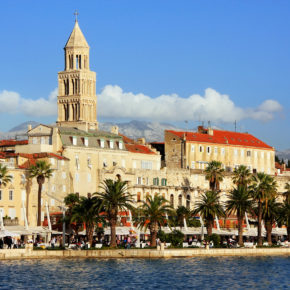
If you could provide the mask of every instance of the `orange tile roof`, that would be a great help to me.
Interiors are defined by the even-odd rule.
[[[18,140],[11,139],[7,140],[0,140],[0,145],[1,147],[6,146],[24,145],[27,145],[28,144],[28,140]]]
[[[192,141],[202,142],[207,143],[212,143],[230,145],[244,146],[249,147],[253,147],[267,149],[274,149],[262,141],[258,139],[252,135],[247,133],[242,133],[229,131],[217,130],[213,130],[213,136],[206,133],[190,132],[180,131],[166,130],[169,132],[181,138],[185,137],[187,141],[191,142]]]
[[[126,149],[130,152],[135,153],[147,154],[151,154],[156,155],[156,153],[151,150],[146,146],[138,144],[125,144]]]

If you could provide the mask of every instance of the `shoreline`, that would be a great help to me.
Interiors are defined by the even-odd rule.
[[[60,258],[58,259],[66,258],[98,258],[102,259],[131,258],[145,258],[149,259],[162,258],[178,258],[201,257],[213,257],[236,256],[279,256],[283,255],[290,256],[290,248],[258,248],[254,249],[242,248],[240,249],[167,249],[163,250],[147,249],[129,249],[85,250],[39,250],[17,249],[10,249],[0,250],[0,260],[27,259],[41,259]]]

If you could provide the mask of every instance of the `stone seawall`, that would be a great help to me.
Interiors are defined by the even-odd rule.
[[[265,248],[247,249],[243,248],[241,249],[208,249],[210,250],[202,249],[166,249],[163,251],[151,249],[133,249],[127,250],[123,249],[109,250],[84,250],[80,251],[74,250],[30,250],[24,249],[0,250],[0,260],[15,259],[27,259],[62,258],[169,258],[206,256],[256,256],[279,255],[290,255],[290,248]]]

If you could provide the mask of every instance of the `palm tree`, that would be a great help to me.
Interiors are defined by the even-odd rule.
[[[118,212],[121,210],[133,209],[133,202],[132,195],[127,192],[127,182],[119,180],[115,181],[109,179],[105,179],[101,187],[104,191],[101,193],[95,193],[96,196],[101,199],[102,203],[101,204],[107,214],[111,230],[111,240],[110,247],[117,247],[116,238],[116,228]]]
[[[91,194],[88,194],[88,197],[83,197],[85,196],[80,197],[78,201],[73,205],[72,210],[72,214],[71,221],[74,222],[74,221],[78,223],[84,223],[86,227],[86,231],[88,242],[92,245],[94,229],[97,222],[100,218],[99,214],[101,210],[101,205],[102,201],[97,197],[92,197]]]
[[[284,201],[280,209],[280,214],[279,212],[278,220],[277,220],[279,224],[285,225],[287,228],[287,233],[288,239],[286,240],[290,241],[290,203],[285,200]]]
[[[214,224],[214,220],[215,216],[220,217],[226,216],[225,215],[222,205],[219,200],[219,192],[215,191],[207,191],[206,193],[202,194],[202,195],[200,199],[196,204],[194,211],[194,214],[200,214],[205,221],[206,223],[207,233],[209,236],[212,235],[212,229]]]
[[[290,182],[289,182],[285,184],[285,190],[286,190],[283,194],[283,195],[285,199],[286,203],[290,203]]]
[[[262,172],[261,172],[255,175],[253,175],[252,180],[253,184],[250,187],[251,194],[253,198],[257,203],[258,229],[258,246],[262,246],[263,242],[262,233],[262,218],[263,210],[262,203],[265,202],[265,207],[267,207],[268,200],[276,193],[276,188],[277,186],[275,181],[274,178]]]
[[[150,245],[155,248],[156,244],[156,240],[157,234],[159,230],[162,226],[165,226],[167,222],[165,217],[171,213],[172,213],[173,209],[169,204],[169,203],[163,196],[159,195],[155,195],[154,197],[148,196],[146,197],[146,201],[142,201],[142,205],[138,207],[140,217],[135,220],[139,223],[140,227],[145,229],[145,232],[149,227],[150,233]]]
[[[243,185],[241,186],[246,186],[246,187],[251,183],[252,179],[252,175],[250,171],[246,166],[242,165],[238,166],[240,167],[235,168],[232,179],[234,184],[235,184],[238,186]]]
[[[244,185],[239,185],[239,186],[231,191],[228,196],[228,200],[226,202],[226,211],[229,215],[234,212],[236,213],[238,220],[238,225],[239,245],[243,247],[243,219],[246,212],[250,212],[252,210],[253,206],[253,201],[246,186]]]
[[[219,190],[220,188],[220,182],[224,181],[223,180],[224,174],[224,170],[222,167],[222,163],[218,161],[210,161],[205,171],[206,175],[205,177],[209,182],[209,187],[211,191]]]
[[[192,216],[192,211],[184,206],[178,206],[178,208],[176,210],[176,219],[177,223],[180,227],[181,229],[184,225],[184,221],[185,219],[187,223],[189,222]]]
[[[79,194],[74,193],[70,193],[64,198],[64,202],[67,208],[65,213],[66,221],[71,229],[72,227],[73,229],[76,233],[78,236],[79,226],[79,225],[76,221],[75,226],[73,223],[72,225],[72,220],[73,210],[80,200]]]
[[[51,165],[45,161],[44,160],[40,160],[35,162],[37,163],[29,168],[29,176],[32,178],[36,177],[38,185],[38,213],[37,226],[41,226],[41,203],[42,187],[45,181],[45,178],[51,178],[53,169],[51,169]]]
[[[12,177],[12,176],[8,174],[8,170],[6,166],[2,166],[2,164],[0,164],[0,189],[3,184],[4,188],[10,181],[11,183]]]
[[[265,222],[265,226],[267,234],[267,241],[269,245],[272,245],[272,239],[271,237],[273,224],[278,220],[281,209],[281,204],[277,202],[277,198],[275,197],[268,199],[266,206],[266,201],[264,201],[262,206],[263,208],[263,213],[262,215]]]

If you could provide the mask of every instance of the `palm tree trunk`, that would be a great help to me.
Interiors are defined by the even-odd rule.
[[[157,232],[154,230],[150,232],[151,239],[150,244],[151,247],[156,247]]]
[[[267,235],[267,239],[268,245],[272,245],[272,240],[271,236],[272,230],[272,223],[270,221],[266,221],[265,223]]]
[[[212,220],[208,220],[207,223],[206,227],[207,229],[207,235],[210,236],[212,235],[213,221]]]
[[[290,241],[290,225],[288,225],[287,228],[288,241]]]
[[[110,220],[111,234],[111,238],[110,247],[115,248],[117,246],[116,239],[116,229],[117,219],[115,218],[111,218]]]
[[[239,244],[242,248],[243,244],[243,215],[238,215],[238,230],[239,240]]]
[[[262,246],[263,242],[262,231],[262,203],[259,199],[258,206],[258,246]]]
[[[41,226],[41,198],[42,188],[42,184],[40,181],[38,184],[38,213],[37,226]]]
[[[92,247],[93,237],[94,225],[92,224],[86,224],[87,235],[88,241]]]

